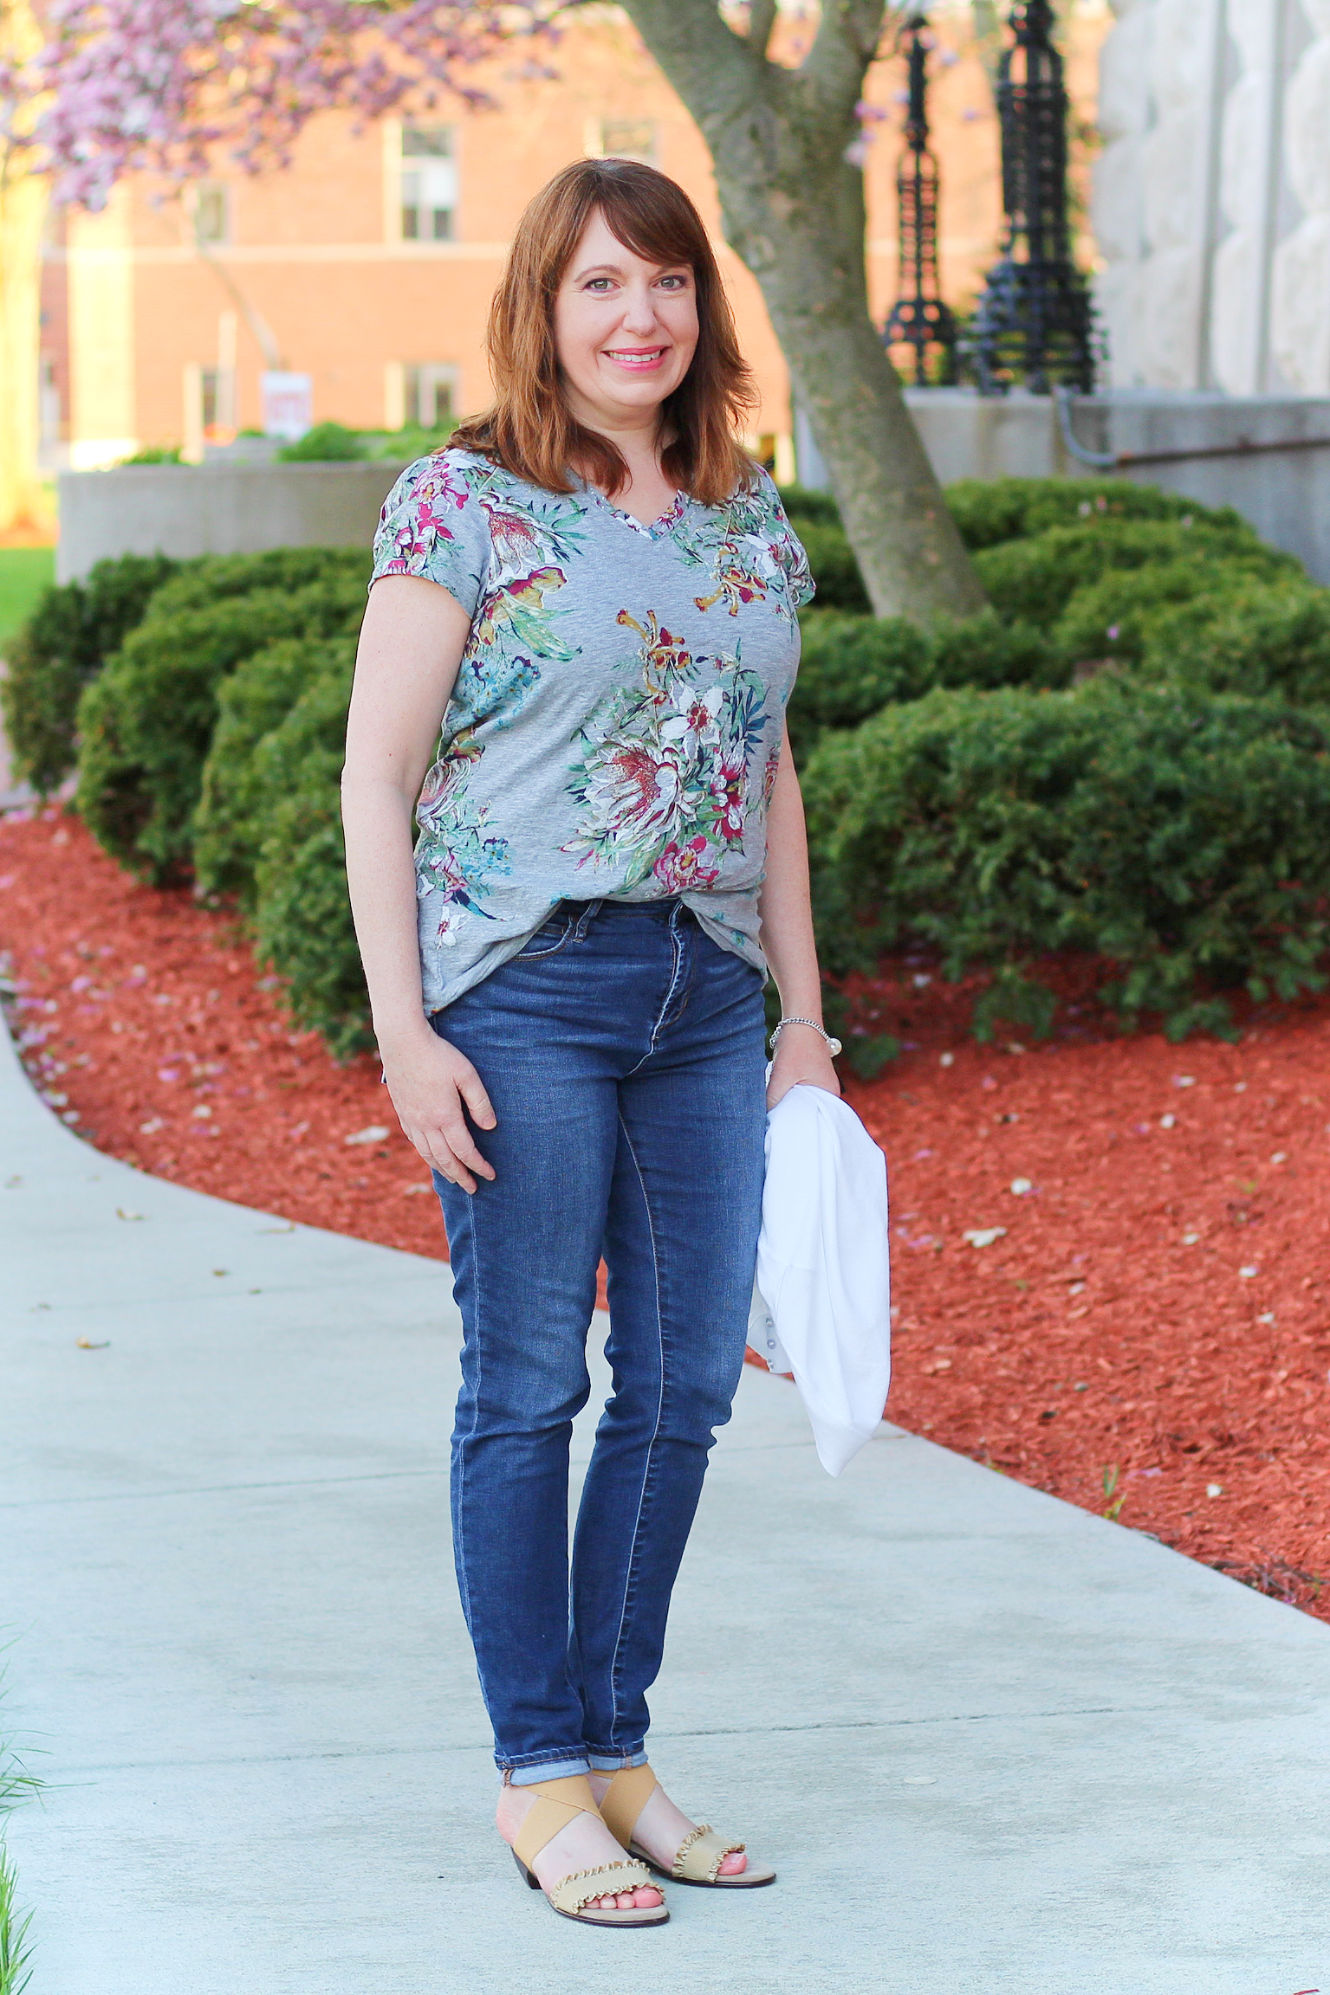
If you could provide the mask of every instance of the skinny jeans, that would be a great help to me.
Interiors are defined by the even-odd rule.
[[[472,1060],[495,1108],[496,1128],[472,1133],[497,1175],[469,1195],[436,1173],[464,1338],[450,1472],[456,1575],[501,1769],[516,1784],[644,1760],[649,1690],[660,1669],[670,1597],[695,1513],[716,1429],[728,1419],[741,1371],[760,1220],[765,1124],[762,976],[711,940],[680,900],[564,903],[515,957],[432,1018],[433,1027]],[[608,1270],[612,1391],[599,1420],[569,1553],[568,1486],[571,1423],[590,1395],[586,1347],[602,1254]]]

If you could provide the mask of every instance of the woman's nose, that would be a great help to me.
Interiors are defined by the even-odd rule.
[[[649,293],[645,291],[630,293],[625,301],[622,323],[626,330],[649,333],[655,330],[656,320],[654,305]]]

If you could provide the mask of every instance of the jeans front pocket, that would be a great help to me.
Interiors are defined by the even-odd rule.
[[[530,936],[512,960],[517,961],[536,959],[554,954],[563,947],[575,923],[575,915],[569,912],[553,914]]]

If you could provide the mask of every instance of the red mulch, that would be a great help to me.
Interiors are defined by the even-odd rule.
[[[890,965],[869,996],[907,1048],[879,1081],[847,1090],[891,1160],[897,1318],[893,1419],[1059,1497],[1104,1513],[1330,1620],[1330,1276],[1324,1244],[1330,1201],[1330,1000],[1250,1011],[1241,1043],[1118,1036],[1066,970],[1065,1025],[1050,1042],[977,1047],[966,1035],[967,995],[913,961]],[[19,992],[17,1018],[31,1075],[80,1135],[148,1171],[283,1215],[430,1255],[446,1252],[427,1171],[399,1133],[371,1058],[336,1067],[315,1035],[293,1031],[234,925],[179,893],[150,890],[117,871],[72,816],[0,819],[0,938]]]

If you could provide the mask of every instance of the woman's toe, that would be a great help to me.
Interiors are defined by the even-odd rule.
[[[747,1859],[745,1854],[741,1852],[732,1852],[722,1858],[719,1868],[719,1875],[736,1875],[745,1871],[747,1866]]]
[[[653,1909],[659,1906],[663,1901],[662,1895],[658,1889],[653,1886],[641,1886],[636,1889],[632,1896],[635,1907],[639,1909]]]

